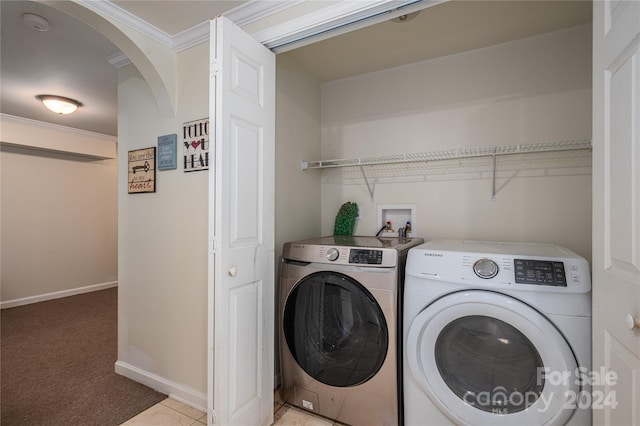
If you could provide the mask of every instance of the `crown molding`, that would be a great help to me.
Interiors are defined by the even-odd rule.
[[[328,33],[334,35],[359,27],[364,27],[376,21],[382,21],[438,4],[446,0],[362,0],[334,2],[316,11],[253,33],[252,36],[267,47],[277,52],[283,52],[326,37]],[[125,25],[141,33],[176,52],[184,50],[209,40],[209,18],[203,22],[172,36],[125,10],[108,0],[97,1],[93,0],[74,0],[79,4],[93,11]],[[311,0],[251,0],[223,13],[235,24],[242,27]],[[115,62],[107,58],[116,68],[123,66],[129,63],[115,55],[111,55]]]
[[[99,1],[91,0],[74,0],[86,8],[127,26],[145,35],[155,41],[171,49],[175,52],[179,52],[209,40],[209,18],[203,22],[172,36],[131,13],[125,10],[108,0]],[[307,0],[288,0],[266,1],[251,0],[232,9],[223,14],[241,27],[294,6]],[[116,68],[128,64],[118,60],[113,64]]]
[[[130,59],[123,53],[123,52],[119,51],[105,58],[111,65],[117,69],[121,68],[132,63]]]
[[[224,13],[224,15],[237,25],[242,27],[295,6],[309,0],[283,0],[267,1],[251,0]]]
[[[108,0],[101,1],[89,0],[73,0],[77,3],[101,15],[106,16],[139,32],[147,36],[161,44],[174,50],[174,45],[172,36],[125,10]]]
[[[207,20],[188,29],[176,34],[173,38],[173,47],[176,52],[179,52],[195,46],[201,43],[210,41],[210,21]]]

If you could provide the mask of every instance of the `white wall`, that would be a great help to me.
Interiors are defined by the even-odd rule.
[[[276,156],[275,179],[275,226],[276,292],[275,301],[279,304],[279,270],[283,244],[289,241],[296,241],[319,236],[321,221],[321,197],[319,176],[300,173],[300,159],[305,158],[317,158],[320,154],[320,82],[287,58],[281,55],[276,57]],[[278,333],[280,325],[276,324],[275,366],[276,376],[276,387],[280,382],[279,349]]]
[[[39,138],[37,150],[27,146],[2,144],[1,160],[1,252],[1,293],[2,307],[15,306],[113,286],[117,284],[117,198],[116,193],[117,163],[115,159],[99,159],[43,150],[43,140]],[[48,146],[64,145],[69,133],[45,132]],[[81,143],[82,133],[74,136]],[[96,142],[88,137],[88,143]],[[22,129],[28,132],[28,126]]]
[[[170,394],[202,409],[206,409],[207,363],[207,247],[208,233],[208,171],[184,172],[181,160],[182,123],[208,117],[209,57],[208,42],[176,54],[178,112],[175,118],[163,117],[147,84],[133,65],[120,69],[118,88],[119,110],[119,172],[120,184],[118,188],[119,244],[119,307],[118,360],[116,371]],[[127,151],[136,149],[157,146],[157,137],[173,133],[178,134],[178,166],[177,170],[157,171],[156,193],[127,194]]]
[[[277,56],[276,107],[276,233],[276,260],[281,256],[282,246],[285,242],[317,237],[320,231],[321,218],[320,213],[320,181],[317,175],[300,173],[301,160],[305,158],[317,158],[320,154],[320,82],[285,56]]]
[[[591,27],[587,26],[530,38],[328,83],[322,85],[322,158],[327,159],[435,151],[455,148],[504,145],[591,137]],[[344,171],[346,176],[322,179],[322,234],[331,234],[336,213],[345,201],[356,201],[362,213],[355,233],[372,236],[377,230],[377,204],[417,203],[418,234],[426,239],[449,238],[513,241],[550,242],[564,245],[590,259],[591,253],[591,169],[582,159],[576,168],[570,160],[553,165],[551,161],[541,162],[525,171],[500,172],[495,202],[491,198],[491,173],[457,173],[436,177],[430,175],[411,178],[379,179],[372,200],[363,181]]]

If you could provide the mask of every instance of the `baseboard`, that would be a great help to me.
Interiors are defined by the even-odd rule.
[[[207,395],[194,389],[171,381],[142,369],[118,360],[115,364],[115,372],[118,374],[145,385],[159,392],[166,394],[170,397],[186,404],[203,412],[207,413]]]
[[[96,291],[102,290],[118,286],[118,281],[112,281],[114,282],[109,282],[82,287],[39,295],[16,299],[0,302],[0,309],[15,307],[34,303],[66,297]]]

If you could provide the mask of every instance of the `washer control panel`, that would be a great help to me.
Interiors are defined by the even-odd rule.
[[[493,260],[484,258],[486,259],[481,259],[475,262],[473,266],[473,270],[476,275],[481,278],[485,279],[489,279],[495,277],[498,273],[499,269],[497,264]]]
[[[436,240],[411,249],[409,253],[406,267],[407,275],[411,275],[434,280],[493,288],[516,288],[527,291],[544,291],[570,293],[581,293],[590,291],[591,283],[589,265],[586,259],[561,246],[541,244],[475,242],[450,240]]]
[[[391,248],[368,248],[337,246],[330,246],[311,244],[291,243],[286,246],[287,251],[286,258],[290,260],[341,265],[347,265],[367,267],[395,267],[398,262],[398,250]]]
[[[338,249],[336,248],[331,248],[327,250],[326,255],[327,260],[332,261],[332,262],[337,260],[338,259],[340,254]]]
[[[521,284],[543,285],[552,286],[561,286],[566,287],[567,285],[564,262],[560,261],[530,260],[532,259],[514,259],[514,268],[515,282]]]
[[[377,265],[381,265],[383,258],[383,254],[382,250],[372,249],[359,249],[352,248],[349,252],[349,263],[358,264]]]

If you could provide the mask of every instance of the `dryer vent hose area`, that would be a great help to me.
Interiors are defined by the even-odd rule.
[[[338,212],[335,220],[334,231],[334,235],[353,235],[355,224],[356,218],[358,214],[358,205],[354,202],[348,202],[343,204],[340,208]]]

